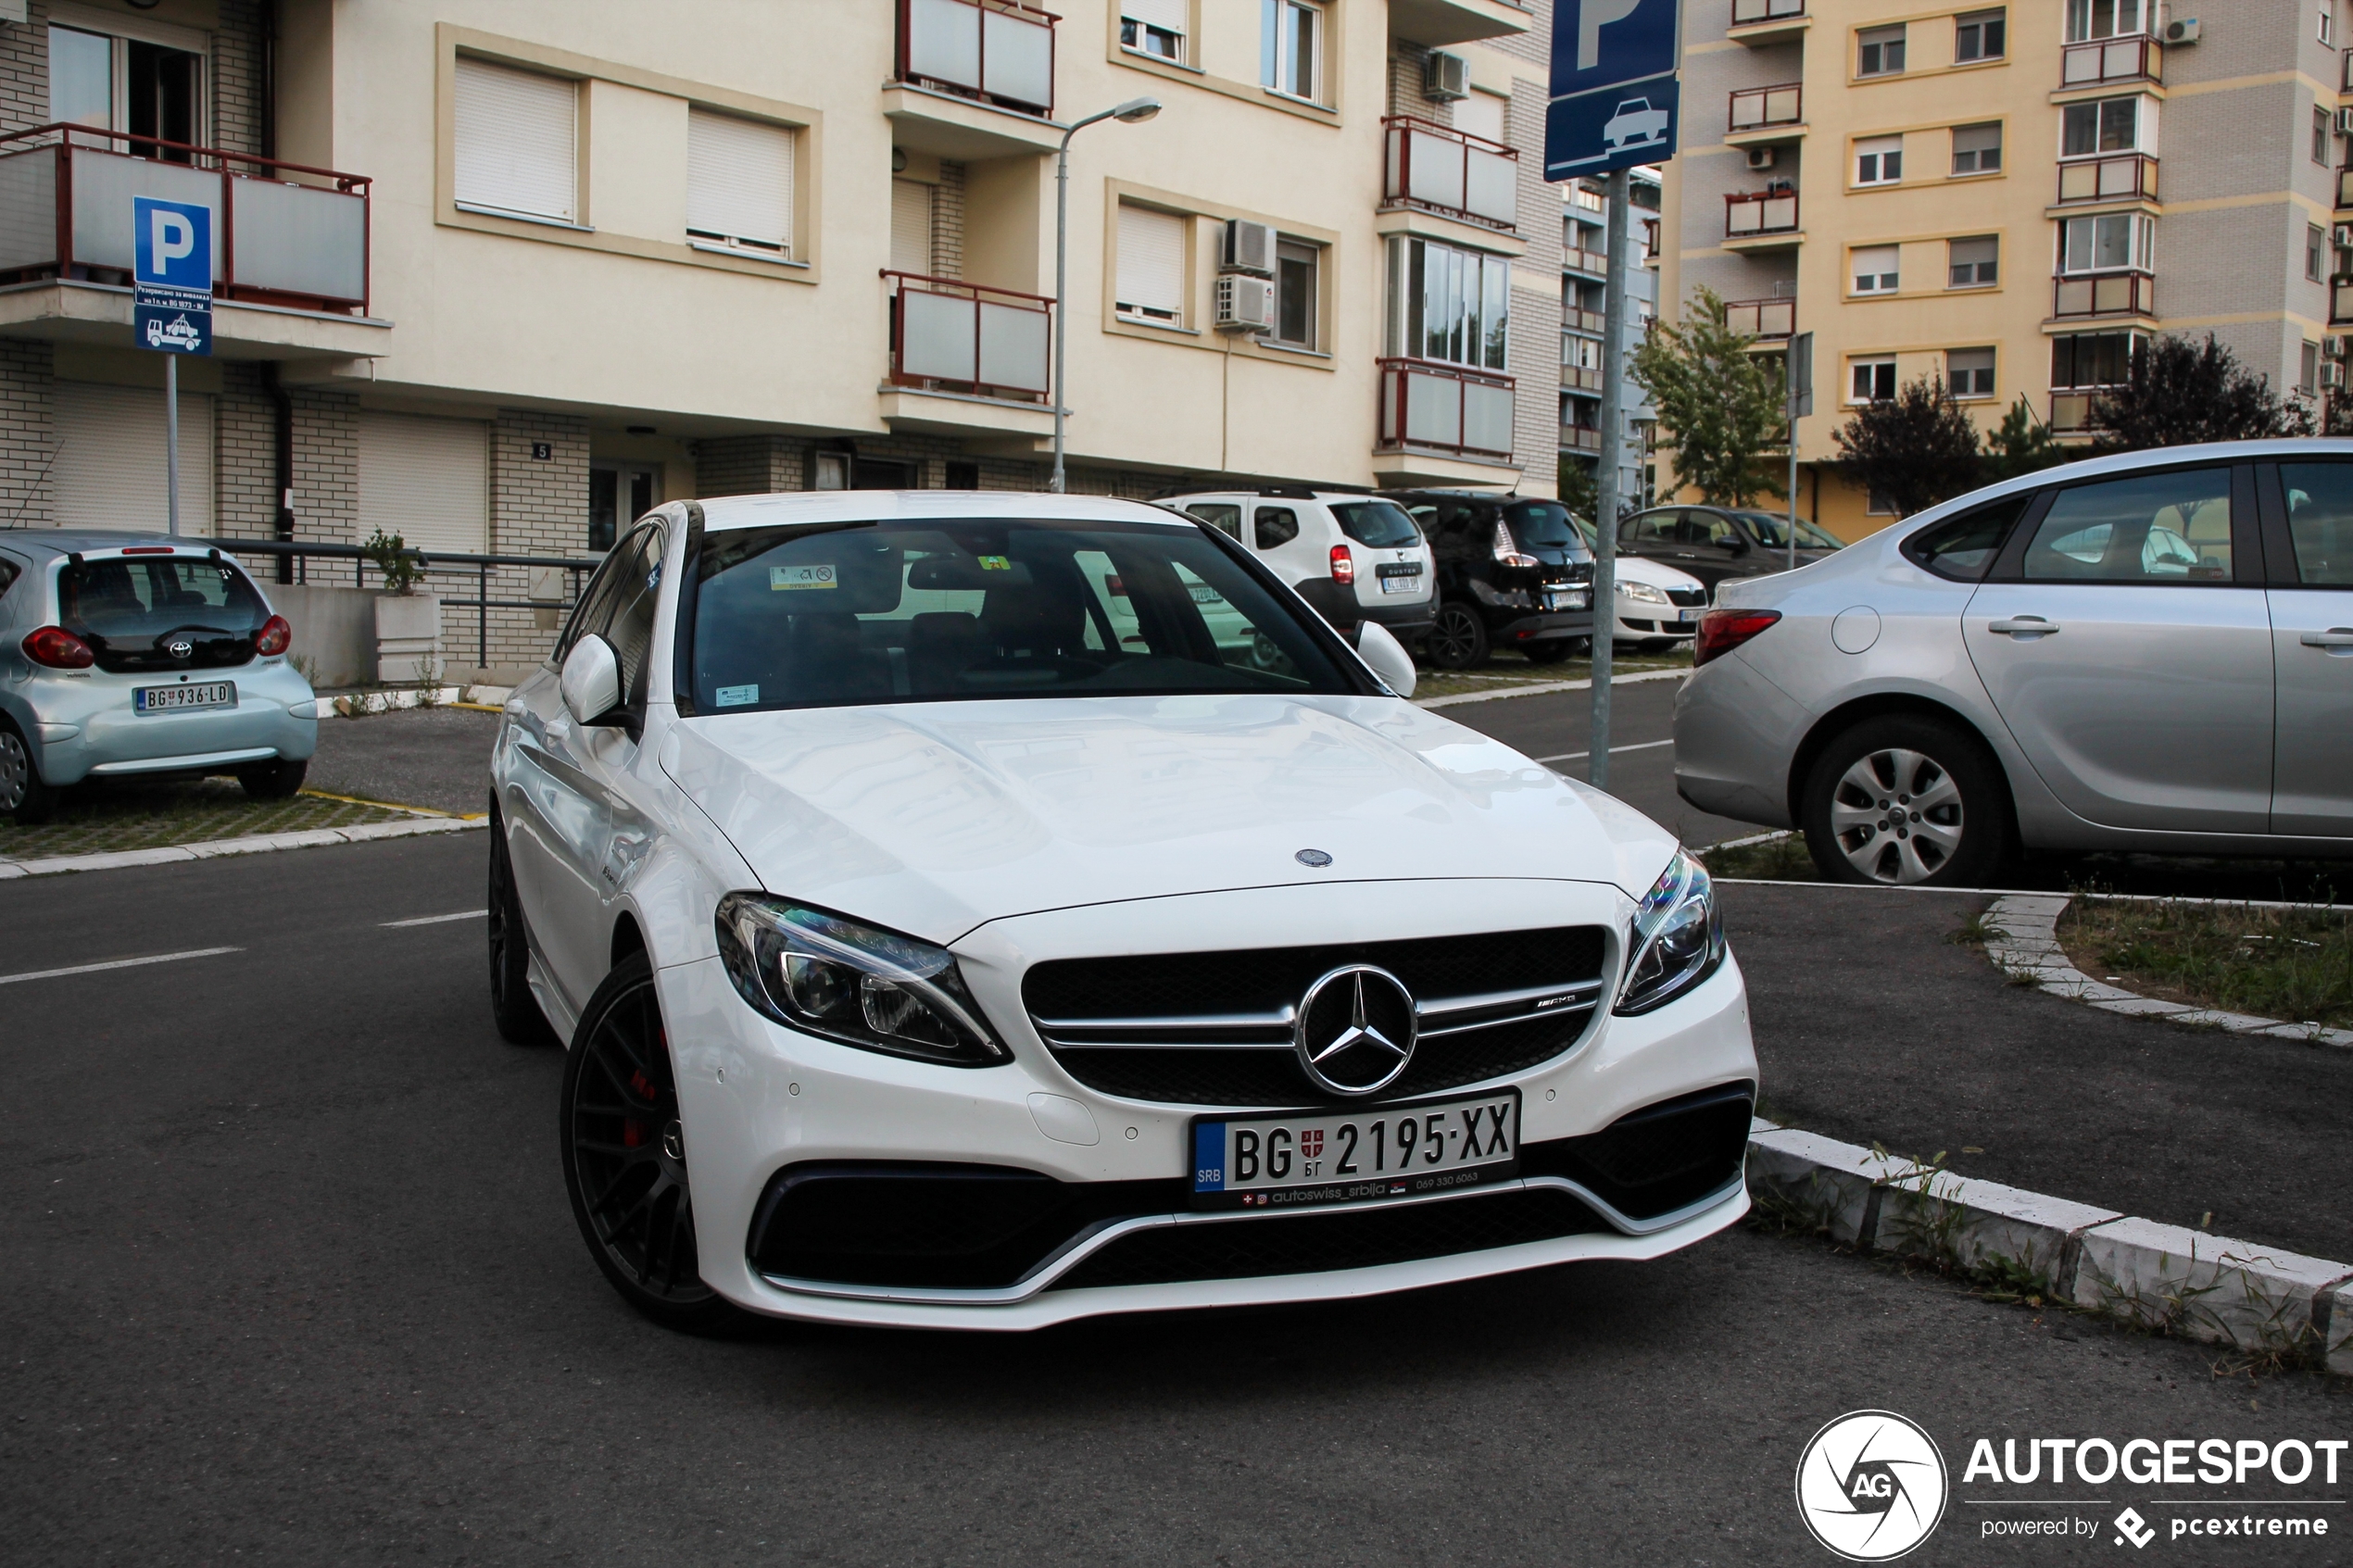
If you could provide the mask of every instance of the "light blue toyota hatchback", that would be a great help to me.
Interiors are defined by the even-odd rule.
[[[0,533],[0,809],[25,824],[53,813],[58,791],[92,776],[232,773],[258,798],[289,797],[300,788],[317,741],[318,698],[287,658],[293,631],[240,566],[211,542],[155,534],[27,530]]]

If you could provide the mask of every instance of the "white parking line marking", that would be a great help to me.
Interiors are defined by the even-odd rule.
[[[128,959],[1,976],[0,985],[75,975],[235,953],[245,950],[233,947],[219,947],[167,954]]]
[[[1665,740],[1610,747],[1612,755],[1674,745],[1672,738]],[[1585,759],[1591,756],[1590,750],[1533,759],[1543,764]]]
[[[484,909],[433,916],[409,919],[381,923],[384,929],[400,928],[422,926],[486,917],[488,911]]]

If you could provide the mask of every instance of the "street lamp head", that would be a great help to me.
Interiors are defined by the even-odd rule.
[[[1161,111],[1162,106],[1158,99],[1148,96],[1134,98],[1118,106],[1113,111],[1113,118],[1123,123],[1135,123],[1151,119]]]

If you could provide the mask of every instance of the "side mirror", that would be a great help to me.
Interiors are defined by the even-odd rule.
[[[1368,620],[1360,622],[1355,641],[1356,650],[1369,669],[1401,696],[1411,698],[1418,674],[1412,659],[1400,643],[1379,623]]]
[[[565,707],[574,721],[585,727],[612,722],[622,702],[620,670],[614,648],[601,635],[582,635],[566,658],[560,672],[560,691]]]
[[[1751,546],[1745,536],[1736,532],[1728,539],[1726,546],[1728,553],[1735,557],[1743,556],[1750,552]]]

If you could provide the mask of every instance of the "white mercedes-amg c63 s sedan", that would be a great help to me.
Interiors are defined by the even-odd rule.
[[[1656,1258],[1736,1221],[1756,1074],[1743,990],[1703,869],[1636,811],[1394,695],[1400,651],[1369,625],[1354,647],[1218,530],[1154,507],[1063,495],[847,492],[674,502],[642,519],[584,591],[552,659],[509,700],[495,751],[489,935],[494,1009],[507,1037],[569,1039],[560,1110],[563,1173],[588,1250],[624,1298],[659,1322],[705,1331],[750,1313],[873,1324],[1024,1329],[1101,1312],[1354,1297],[1591,1258]]]

